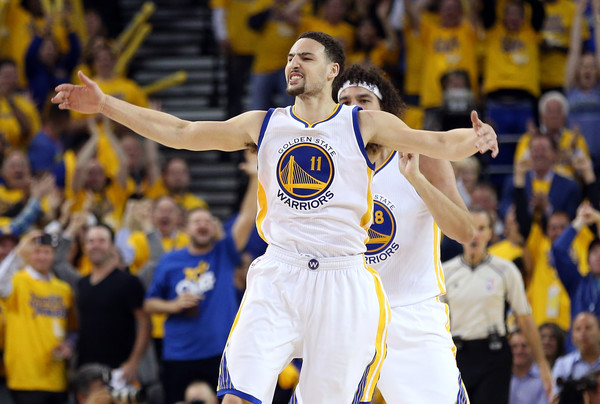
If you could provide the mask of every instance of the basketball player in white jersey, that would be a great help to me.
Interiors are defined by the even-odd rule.
[[[224,404],[245,403],[270,403],[277,376],[293,357],[304,357],[303,370],[299,383],[301,393],[294,397],[295,402],[311,404],[343,404],[369,402],[384,358],[389,309],[378,275],[364,264],[365,241],[372,215],[371,183],[373,166],[366,156],[365,145],[371,142],[395,149],[457,160],[475,153],[491,150],[494,157],[498,151],[496,133],[473,115],[473,128],[441,132],[416,131],[409,128],[397,117],[381,111],[364,111],[336,104],[332,97],[332,82],[344,68],[343,48],[328,34],[311,32],[302,34],[290,50],[286,67],[287,92],[296,97],[294,106],[266,111],[251,111],[223,122],[188,122],[167,114],[138,107],[104,94],[95,83],[80,73],[83,86],[59,85],[53,101],[63,109],[72,109],[85,113],[101,113],[140,134],[170,147],[197,150],[240,150],[254,143],[258,151],[259,182],[257,228],[269,245],[268,251],[254,262],[249,271],[247,289],[223,355],[219,387]]]
[[[473,220],[457,189],[453,169],[448,161],[412,154],[396,152],[388,148],[374,147],[368,149],[370,158],[377,163],[371,190],[374,198],[374,219],[370,229],[370,239],[367,245],[366,262],[379,273],[391,306],[392,316],[387,338],[387,356],[382,368],[378,387],[388,404],[438,404],[469,403],[456,363],[455,349],[449,329],[448,307],[437,298],[446,291],[439,255],[441,232],[463,244],[469,242],[474,234]],[[383,110],[399,116],[403,105],[396,90],[378,69],[354,65],[345,70],[333,88],[340,104],[360,106],[366,110]]]

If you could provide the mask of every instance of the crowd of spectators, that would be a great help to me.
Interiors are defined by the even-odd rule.
[[[120,30],[108,17],[115,4],[86,2],[85,19],[77,19],[75,1],[10,0],[0,3],[0,309],[0,346],[4,353],[0,402],[63,403],[67,396],[69,371],[74,374],[72,399],[82,403],[103,393],[89,393],[94,380],[121,388],[143,387],[152,403],[183,401],[187,386],[199,377],[209,383],[192,385],[188,391],[215,389],[221,352],[243,293],[248,266],[266,247],[251,224],[256,213],[255,159],[249,154],[242,168],[250,177],[238,216],[223,224],[211,214],[206,202],[189,191],[190,173],[185,158],[163,160],[158,145],[104,119],[62,111],[48,101],[56,84],[78,80],[77,70],[87,73],[105,92],[141,106],[154,107],[143,88],[116,69],[121,50],[114,39]],[[470,125],[469,112],[475,107],[496,130],[500,141],[500,158],[494,162],[486,156],[472,157],[455,165],[458,187],[468,207],[485,211],[490,220],[489,249],[482,251],[514,263],[520,274],[546,359],[557,377],[576,378],[600,369],[600,244],[597,233],[600,228],[600,138],[597,134],[600,119],[600,0],[211,0],[214,39],[227,67],[226,116],[231,117],[249,109],[264,109],[293,102],[285,91],[284,68],[288,51],[300,32],[314,30],[327,32],[344,44],[349,62],[381,66],[401,91],[408,108],[404,118],[412,128],[441,129]],[[505,325],[514,357],[510,403],[546,402],[526,330],[516,320]],[[282,403],[298,376],[297,362],[283,371],[276,396]],[[442,243],[441,257],[446,261],[463,254],[462,246],[447,238]],[[510,320],[530,313],[522,301],[519,308],[501,307]],[[451,317],[452,323],[469,336],[470,318]],[[513,167],[507,175],[494,175],[501,164]]]

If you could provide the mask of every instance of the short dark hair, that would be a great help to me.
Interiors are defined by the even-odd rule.
[[[469,212],[472,214],[483,213],[487,217],[489,225],[489,228],[493,230],[494,224],[494,220],[492,216],[489,211],[479,206],[469,207]]]
[[[90,363],[85,365],[84,365],[73,375],[69,378],[69,387],[70,391],[76,394],[80,394],[84,396],[88,396],[92,384],[97,381],[101,381],[105,385],[109,384],[111,376],[111,371],[109,367],[98,363]]]
[[[5,65],[11,65],[15,67],[17,66],[15,61],[13,59],[9,58],[0,58],[0,68],[1,68]]]
[[[115,239],[115,233],[111,226],[103,222],[98,222],[87,229],[86,234],[90,229],[100,227],[98,228],[103,228],[107,230],[111,241],[114,245]]]
[[[316,31],[308,31],[299,35],[297,40],[305,38],[311,39],[316,41],[323,45],[325,49],[325,53],[328,59],[335,63],[339,64],[339,72],[338,77],[344,71],[345,65],[345,55],[343,46],[336,39],[329,35],[325,33]]]
[[[379,68],[374,66],[366,67],[356,64],[348,67],[343,73],[338,76],[339,80],[335,81],[332,90],[332,94],[334,101],[339,102],[337,98],[338,93],[343,84],[348,81],[353,84],[363,82],[377,86],[382,94],[382,98],[380,101],[381,109],[396,116],[400,116],[405,112],[406,106],[402,100],[398,91],[391,82],[385,77],[385,73]]]

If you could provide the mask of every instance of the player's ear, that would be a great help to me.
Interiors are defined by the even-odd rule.
[[[330,64],[329,73],[329,78],[333,79],[333,78],[337,77],[340,72],[340,67],[338,63],[332,63]]]

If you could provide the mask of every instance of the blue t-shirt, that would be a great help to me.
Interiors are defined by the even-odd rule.
[[[164,360],[194,360],[217,356],[222,353],[238,308],[235,288],[233,282],[233,273],[240,260],[240,256],[229,232],[226,238],[216,243],[210,253],[199,255],[191,255],[187,249],[178,250],[164,255],[158,264],[150,287],[145,298],[158,298],[166,300],[172,300],[185,291],[203,296],[199,303],[199,309],[195,312],[191,311],[170,315],[164,324],[163,355]]]
[[[568,124],[570,128],[578,126],[582,134],[585,138],[592,158],[596,164],[600,161],[600,137],[597,132],[600,122],[600,84],[598,84],[588,92],[584,92],[578,88],[574,88],[568,91],[566,95],[569,105],[569,109]]]

